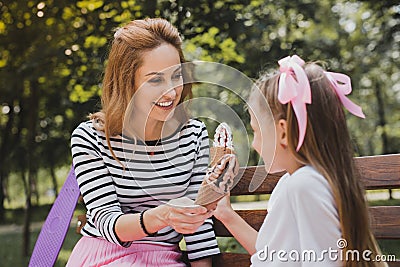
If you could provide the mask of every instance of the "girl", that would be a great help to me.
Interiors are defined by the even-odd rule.
[[[258,88],[253,88],[249,101],[249,109],[254,137],[252,145],[264,160],[266,166],[271,166],[270,172],[288,171],[279,181],[270,198],[268,205],[268,213],[258,233],[252,228],[232,209],[228,198],[221,199],[214,214],[229,230],[251,255],[252,266],[279,266],[283,265],[296,266],[385,266],[381,263],[371,261],[380,252],[368,224],[368,214],[362,188],[358,180],[352,156],[353,152],[342,104],[354,114],[364,118],[361,108],[352,103],[345,95],[351,92],[350,78],[345,75],[336,73],[325,72],[322,67],[314,63],[305,64],[298,56],[284,58],[279,61],[279,72],[273,75],[264,75],[257,82]],[[262,101],[267,101],[272,112],[272,116],[262,108]],[[355,249],[359,252],[360,259],[352,258]],[[361,258],[365,250],[371,260]]]
[[[191,97],[191,84],[184,84],[183,79],[186,74],[181,66],[185,61],[181,47],[181,41],[177,29],[164,19],[147,19],[133,21],[115,32],[104,75],[102,93],[102,110],[91,116],[91,120],[80,124],[72,135],[71,142],[73,162],[77,179],[87,210],[87,222],[81,232],[83,236],[76,245],[69,259],[68,266],[184,266],[178,244],[184,235],[188,256],[192,266],[211,266],[210,256],[219,252],[209,213],[204,207],[180,208],[165,204],[168,200],[186,196],[194,200],[208,166],[208,136],[204,123],[191,119],[182,122],[179,118],[185,117],[174,110],[187,97]]]

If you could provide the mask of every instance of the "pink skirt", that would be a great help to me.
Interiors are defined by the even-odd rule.
[[[83,266],[92,267],[102,266],[113,267],[151,267],[156,266],[179,267],[184,267],[187,265],[181,261],[182,254],[178,246],[171,246],[145,243],[132,243],[131,247],[125,248],[102,239],[83,236],[74,247],[66,266],[69,267],[79,267]]]

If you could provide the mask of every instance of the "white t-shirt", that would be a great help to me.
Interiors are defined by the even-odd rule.
[[[295,171],[292,175],[286,174],[281,178],[271,195],[268,205],[268,213],[259,231],[256,243],[257,253],[251,256],[252,267],[263,266],[341,266],[339,259],[341,251],[336,243],[341,237],[341,231],[338,213],[330,185],[324,177],[311,166],[305,166]]]

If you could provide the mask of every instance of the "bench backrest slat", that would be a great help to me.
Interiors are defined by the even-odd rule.
[[[379,239],[400,239],[400,206],[377,206],[373,207],[369,207],[370,221],[372,229],[376,238]]]
[[[384,155],[365,157],[359,157],[355,158],[355,163],[361,175],[360,179],[366,190],[367,189],[387,189],[400,188],[400,154],[396,154],[394,155]],[[264,166],[250,166],[252,167],[241,168],[239,174],[238,174],[241,178],[236,186],[231,190],[231,195],[242,195],[246,194],[250,195],[255,194],[270,194],[275,186],[279,179],[284,173],[267,174],[265,170]],[[266,178],[265,180],[254,192],[249,192],[249,184],[253,178],[260,180]]]

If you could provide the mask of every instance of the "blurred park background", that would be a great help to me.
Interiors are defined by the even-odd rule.
[[[28,260],[41,225],[66,177],[71,161],[69,142],[71,131],[91,113],[100,109],[101,80],[109,43],[112,39],[114,29],[131,20],[149,17],[162,17],[172,22],[182,34],[185,54],[188,60],[202,60],[223,63],[242,71],[251,78],[257,78],[260,71],[276,67],[278,59],[295,53],[308,60],[319,60],[325,62],[330,69],[348,74],[352,78],[353,92],[350,98],[362,106],[367,118],[363,121],[349,114],[348,121],[356,150],[356,156],[400,153],[400,3],[394,0],[381,1],[371,0],[348,1],[342,0],[300,0],[296,1],[278,0],[170,0],[84,1],[54,0],[42,1],[20,0],[0,0],[0,241],[0,266],[25,266]],[[206,95],[223,101],[229,105],[246,121],[247,116],[242,103],[232,93],[222,90],[211,90],[205,84],[194,88],[195,95]],[[79,237],[71,228],[56,266],[64,266],[71,249]],[[389,241],[381,245],[399,257],[400,245]],[[235,243],[220,241],[224,250],[241,250]],[[391,192],[394,199],[371,201],[372,206],[380,201],[400,204],[395,192]],[[256,165],[258,160],[253,151],[248,164]]]

